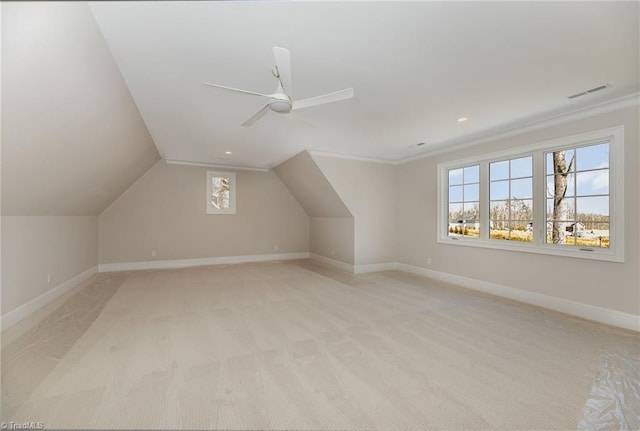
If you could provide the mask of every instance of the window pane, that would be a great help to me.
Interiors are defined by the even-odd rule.
[[[532,155],[502,162],[490,163],[490,175],[494,178],[506,178],[499,181],[490,181],[490,212],[489,216],[491,221],[490,239],[499,239],[532,242],[533,238],[532,230],[527,229],[533,217],[532,211],[533,201]]]
[[[514,241],[527,242],[533,242],[533,237],[532,222],[528,220],[522,220],[520,221],[510,221],[509,225],[510,229],[510,240]]]
[[[449,178],[449,215],[448,234],[452,236],[479,237],[479,165],[474,165],[448,171]]]
[[[509,222],[500,220],[498,221],[492,221],[491,225],[490,236],[491,239],[505,240],[509,240],[510,235],[509,226]]]
[[[527,157],[511,160],[511,178],[527,177],[532,176],[532,157]]]
[[[506,161],[490,163],[490,179],[491,181],[495,180],[506,179],[509,177],[509,160]]]
[[[579,172],[576,174],[577,182],[577,194],[580,195],[609,194],[609,169],[601,169],[603,170],[598,170],[583,172]]]
[[[509,200],[503,200],[501,201],[492,201],[490,204],[490,219],[502,219],[500,218],[508,219],[509,207]]]
[[[571,165],[571,161],[573,160],[575,152],[572,148],[567,150],[560,150],[553,152],[547,153],[546,158],[546,173],[551,175],[555,173],[554,166],[554,154],[558,154],[558,162],[560,162],[558,169],[562,168],[562,171],[566,173],[571,166],[570,172],[575,172],[575,163]],[[560,163],[563,159],[565,163]]]
[[[217,209],[230,209],[230,177],[212,177],[211,200],[213,206]]]
[[[462,202],[463,198],[463,186],[453,186],[449,188],[449,202]]]
[[[575,220],[575,206],[574,199],[564,199],[561,203],[557,209],[557,220]],[[547,199],[547,220],[554,220],[554,199]]]
[[[479,202],[465,202],[463,207],[464,211],[463,217],[467,220],[478,220],[479,222]]]
[[[599,197],[580,197],[576,198],[576,210],[578,219],[584,219],[593,216],[607,217],[608,222],[609,210],[609,196],[601,196]]]
[[[498,200],[507,199],[509,196],[509,181],[508,180],[504,181],[498,181],[490,183],[490,200]]]
[[[462,184],[463,180],[463,169],[456,169],[454,170],[449,170],[449,185],[451,185]]]
[[[603,168],[609,168],[609,144],[607,143],[578,148],[576,151],[576,171]]]
[[[574,180],[575,174],[571,173],[566,175],[557,175],[548,177],[549,181],[548,188],[548,197],[555,197],[556,195],[559,197],[565,196],[566,197],[575,195],[575,182]]]
[[[554,244],[575,245],[575,241],[573,236],[571,232],[570,232],[573,228],[574,221],[548,221],[547,224],[547,243]]]
[[[460,203],[455,203],[453,204],[449,204],[449,221],[451,222],[455,222],[462,218],[463,211],[462,210],[462,204]]]
[[[511,210],[510,221],[519,221],[524,220],[529,221],[533,219],[532,210],[532,200],[525,200],[515,199],[511,201]]]
[[[465,167],[464,170],[464,183],[468,184],[469,183],[474,183],[479,182],[479,165],[474,165],[476,166]]]
[[[529,231],[533,230],[532,229],[532,222],[529,220],[514,220],[510,221],[510,226],[512,230]]]
[[[609,223],[606,223],[598,221],[578,221],[578,228],[575,235],[575,242],[580,246],[604,248],[608,248],[610,245],[610,238]]]
[[[479,225],[476,221],[476,223],[467,223],[463,229],[463,236],[465,237],[478,238],[479,236]]]
[[[479,199],[479,184],[473,184],[469,185],[465,185],[464,188],[464,200],[467,201],[478,201]]]
[[[501,219],[499,220],[491,220],[490,223],[490,228],[494,230],[508,230],[508,220]]]
[[[547,173],[552,175],[555,164],[556,175],[547,176],[547,219],[549,220],[547,228],[547,243],[594,247],[609,247],[609,161],[609,143],[604,143],[551,153],[547,153]],[[552,198],[562,203],[554,211]],[[562,176],[558,171],[566,172],[571,167],[571,173]]]
[[[571,197],[575,195],[575,174],[571,173],[565,176],[563,181],[566,181],[565,197]],[[547,192],[547,197],[554,197],[555,185],[554,176],[550,174],[547,178],[546,186]],[[559,176],[560,186],[562,186],[562,176]]]
[[[523,178],[525,179],[511,180],[511,198],[519,198],[521,199],[530,198],[533,196],[532,182],[532,178]]]

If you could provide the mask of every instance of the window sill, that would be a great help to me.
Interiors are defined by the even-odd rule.
[[[571,246],[537,245],[529,243],[513,242],[505,240],[485,240],[459,237],[455,239],[451,237],[439,237],[436,243],[458,246],[463,246],[494,249],[520,252],[541,254],[574,258],[625,263],[624,255],[613,250]],[[581,248],[591,250],[587,251],[581,250]]]
[[[209,215],[232,215],[236,214],[236,211],[234,210],[218,210],[214,211],[210,210],[207,210],[206,214]]]

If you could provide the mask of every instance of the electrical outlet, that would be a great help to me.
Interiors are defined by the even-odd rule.
[[[50,284],[51,280],[51,276],[49,273],[47,276],[47,284]]]
[[[156,250],[152,250],[151,252],[151,256],[154,257],[156,257]]]
[[[427,260],[427,264],[430,265],[431,265],[432,261],[431,257],[428,257]]]
[[[276,246],[275,244],[274,249],[276,252],[279,248],[279,246],[277,245]]]
[[[330,254],[333,256],[334,254],[334,250],[331,250]]]

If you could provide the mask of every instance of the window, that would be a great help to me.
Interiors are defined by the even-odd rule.
[[[533,242],[533,185],[532,156],[515,159],[493,162],[489,164],[490,235],[490,239],[511,240]]]
[[[609,193],[609,142],[599,144],[561,149],[546,153],[547,197],[547,228],[546,239],[547,243],[588,247],[609,247],[610,242]]]
[[[624,252],[624,127],[601,130],[472,158],[439,164],[438,208],[439,242],[444,243],[623,262]]]
[[[207,171],[206,196],[206,210],[207,214],[235,214],[235,189],[236,185],[235,180],[235,173]]]
[[[448,195],[449,227],[448,231],[450,236],[461,236],[475,238],[479,236],[480,223],[479,200],[479,165],[475,165],[457,169],[449,170],[448,174],[449,182]]]

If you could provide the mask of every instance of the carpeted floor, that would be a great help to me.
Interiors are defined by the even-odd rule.
[[[398,271],[354,276],[303,261],[214,266],[175,270],[101,274],[41,324],[4,348],[2,352],[2,401],[3,421],[43,421],[45,428],[385,430],[463,429],[542,430],[591,429],[640,430],[640,335],[454,287]]]

